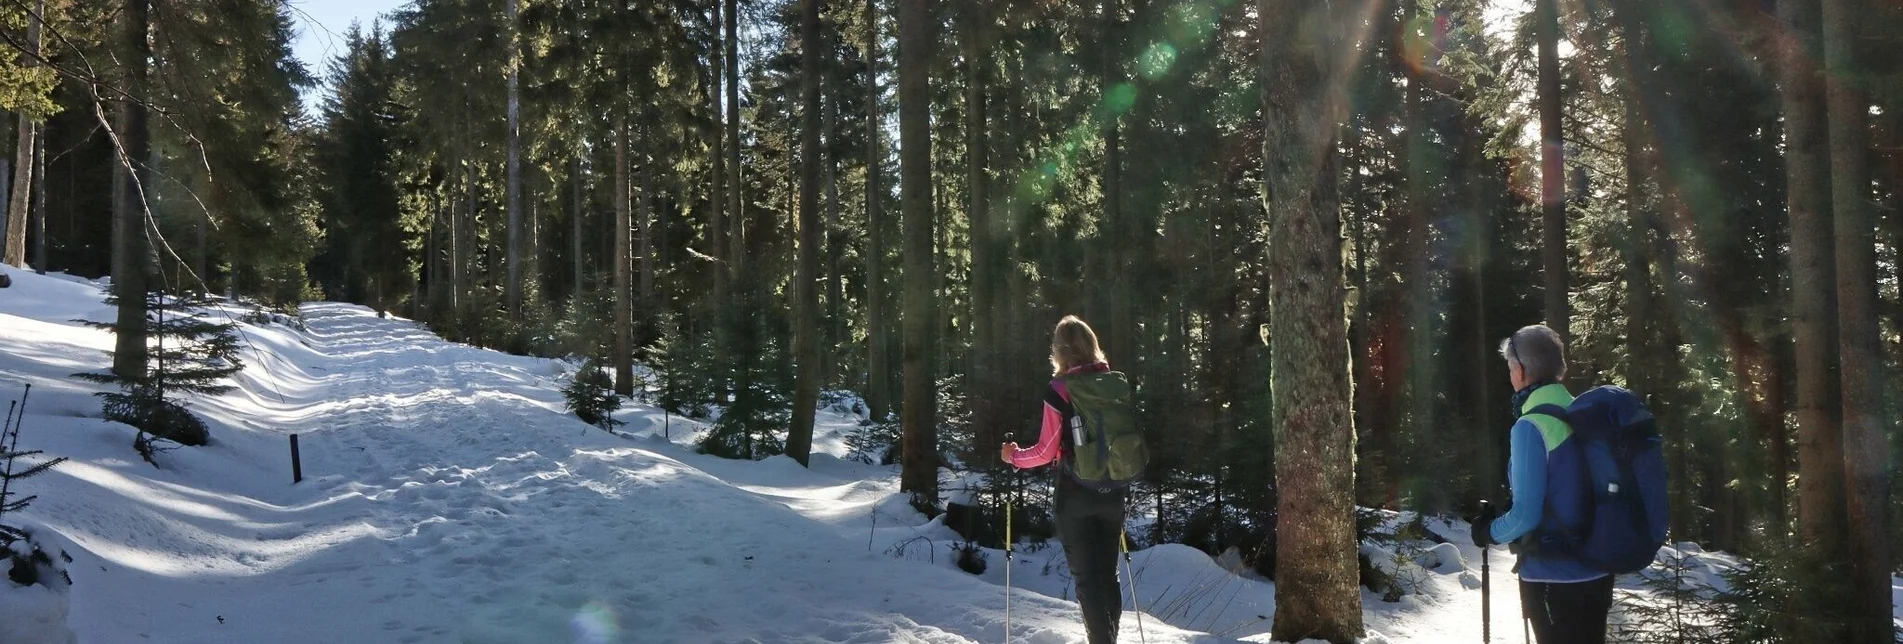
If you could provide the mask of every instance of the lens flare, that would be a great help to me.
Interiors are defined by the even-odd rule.
[[[1128,112],[1134,104],[1137,96],[1137,89],[1133,84],[1126,82],[1113,85],[1104,97],[1103,110],[1109,118],[1119,117]]]
[[[571,620],[570,624],[577,644],[608,644],[619,641],[619,629],[615,615],[611,608],[597,601],[591,601],[579,609]]]
[[[1171,14],[1167,28],[1171,40],[1186,47],[1197,47],[1204,43],[1214,32],[1217,22],[1217,15],[1211,7],[1201,3],[1189,3],[1179,6]]]
[[[1142,74],[1147,80],[1156,80],[1167,74],[1177,57],[1177,50],[1168,43],[1156,42],[1151,45],[1142,55],[1139,60],[1139,67]]]

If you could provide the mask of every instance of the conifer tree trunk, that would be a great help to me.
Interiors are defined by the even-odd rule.
[[[145,192],[150,189],[148,117],[143,101],[148,95],[147,80],[151,49],[149,41],[149,0],[128,0],[119,18],[121,60],[130,62],[123,66],[125,93],[140,100],[122,100],[118,125],[122,171],[116,197],[115,214],[120,230],[113,283],[118,302],[113,359],[113,374],[126,379],[144,379],[147,370],[146,295],[149,266],[148,225]]]
[[[833,71],[837,69],[836,45],[838,23],[834,21],[823,39],[827,46],[824,56],[828,70],[822,80],[822,101],[824,105],[822,153],[826,199],[826,214],[823,226],[825,267],[823,272],[827,276],[826,313],[822,318],[821,378],[822,386],[833,381],[839,370],[840,345],[847,333],[844,321],[843,280],[840,264],[845,244],[839,219],[841,207],[838,180],[838,152],[839,86]]]
[[[628,147],[629,137],[626,106],[617,104],[615,111],[614,153],[615,159],[614,195],[615,224],[613,233],[615,265],[613,275],[614,295],[614,354],[611,359],[615,369],[614,387],[617,394],[628,397],[633,394],[632,347],[632,301],[630,232],[631,222],[629,186],[630,172]]]
[[[712,48],[708,48],[708,68],[702,82],[708,104],[708,112],[714,119],[714,128],[708,128],[708,154],[714,157],[714,171],[708,172],[708,230],[704,244],[708,257],[714,257],[714,291],[718,300],[727,293],[727,265],[720,260],[727,255],[727,235],[724,230],[727,217],[727,112],[721,103],[727,70],[725,59],[725,38],[721,38],[721,0],[712,0],[713,7],[708,9],[708,24],[712,29]]]
[[[1337,181],[1336,139],[1347,112],[1346,83],[1331,82],[1348,64],[1330,53],[1339,48],[1340,18],[1324,13],[1320,20],[1302,20],[1303,11],[1329,11],[1327,6],[1292,0],[1259,0],[1262,82],[1264,89],[1264,201],[1270,217],[1269,275],[1271,359],[1276,485],[1278,494],[1276,611],[1271,637],[1290,642],[1311,638],[1346,644],[1363,636],[1353,504],[1355,435],[1352,422]],[[1328,31],[1324,35],[1301,33],[1319,23]]]
[[[460,309],[463,278],[461,257],[465,249],[460,234],[463,226],[460,222],[462,195],[466,181],[466,166],[459,160],[452,164],[455,179],[446,196],[447,233],[446,238],[449,247],[445,259],[448,268],[449,282],[448,294],[449,308],[444,313],[449,317],[438,320],[454,319],[460,315]]]
[[[29,210],[31,203],[31,186],[37,179],[34,174],[33,153],[37,129],[33,121],[21,112],[19,119],[15,159],[12,165],[13,177],[12,189],[8,197],[6,219],[4,227],[4,263],[16,267],[25,267],[26,249],[25,245]]]
[[[582,182],[582,163],[581,154],[578,150],[571,160],[571,202],[570,207],[573,284],[571,290],[571,302],[585,290],[582,202],[583,197]]]
[[[991,369],[997,342],[990,312],[996,304],[992,279],[994,239],[992,235],[987,190],[987,144],[986,93],[984,71],[986,65],[985,24],[988,19],[986,3],[982,0],[969,0],[964,4],[965,32],[961,38],[967,73],[965,107],[967,215],[970,231],[971,268],[969,272],[972,340],[971,365],[967,373],[972,385],[970,389],[977,446],[999,443],[998,420],[991,411],[997,398],[990,393],[996,381]]]
[[[1872,217],[1868,146],[1871,140],[1868,118],[1870,104],[1861,87],[1866,67],[1858,59],[1858,21],[1869,18],[1873,6],[1857,0],[1822,0],[1822,28],[1826,67],[1825,83],[1834,221],[1844,461],[1852,598],[1847,641],[1868,644],[1893,642],[1891,572],[1889,533],[1889,424],[1884,390],[1885,370],[1876,313],[1875,234]]]
[[[879,59],[877,0],[865,0],[864,11],[867,34],[865,43],[867,67],[867,140],[866,163],[867,275],[866,322],[868,341],[866,397],[870,414],[874,420],[883,421],[890,416],[888,331],[885,318],[886,301],[884,228],[885,217],[881,210],[881,199],[884,190],[880,175],[885,157],[881,140],[880,88],[878,83]]]
[[[1121,53],[1117,16],[1121,6],[1121,0],[1101,0],[1100,46],[1102,50],[1100,85],[1100,97],[1103,113],[1104,163],[1102,183],[1102,225],[1107,228],[1099,234],[1109,247],[1090,249],[1098,260],[1096,268],[1099,278],[1107,277],[1122,285],[1128,284],[1123,253],[1118,246],[1124,242],[1122,237],[1125,227],[1121,205],[1122,188],[1121,181],[1122,158],[1120,120],[1128,105],[1119,105],[1114,97],[1119,96],[1118,58]],[[1101,290],[1106,319],[1102,321],[1102,341],[1107,352],[1119,355],[1129,355],[1124,326],[1129,297],[1123,288]]]
[[[725,30],[726,63],[727,129],[727,176],[729,227],[729,263],[736,277],[745,269],[746,257],[743,197],[743,178],[745,173],[741,165],[740,108],[739,91],[738,16],[736,0],[725,0],[726,13]]]
[[[794,352],[797,368],[791,427],[786,444],[786,453],[803,465],[808,465],[818,395],[820,387],[818,309],[819,248],[821,235],[818,207],[821,155],[819,141],[821,122],[820,85],[819,0],[801,0],[802,95],[800,152],[800,187],[798,199],[798,275],[795,281],[794,305],[796,310]]]
[[[1535,0],[1536,22],[1538,42],[1538,98],[1541,121],[1542,159],[1541,188],[1543,211],[1542,266],[1544,277],[1544,317],[1547,325],[1556,331],[1565,342],[1571,343],[1568,266],[1565,178],[1560,83],[1557,50],[1559,23],[1557,0]]]
[[[508,41],[507,63],[509,70],[507,85],[507,127],[508,131],[506,181],[507,230],[505,244],[506,270],[505,301],[511,321],[519,321],[521,312],[522,282],[520,239],[521,219],[520,113],[518,90],[519,47],[516,40],[517,24],[517,0],[507,0],[508,29],[505,36]]]
[[[1643,201],[1645,181],[1643,153],[1644,139],[1643,122],[1639,114],[1639,94],[1633,86],[1634,80],[1628,77],[1623,116],[1623,132],[1626,191],[1625,197],[1626,237],[1624,241],[1625,279],[1627,306],[1626,333],[1629,367],[1626,374],[1627,387],[1643,396],[1657,393],[1651,376],[1657,365],[1653,350],[1654,340],[1650,331],[1654,314],[1649,249],[1650,221]],[[1635,34],[1626,34],[1629,48]]]
[[[1839,398],[1835,248],[1830,207],[1830,160],[1826,155],[1827,133],[1823,80],[1813,61],[1821,50],[1820,29],[1821,14],[1818,0],[1779,0],[1779,20],[1788,26],[1790,36],[1779,50],[1781,98],[1785,119],[1787,201],[1791,223],[1792,321],[1795,343],[1799,478],[1798,512],[1800,545],[1814,550],[1823,560],[1840,561],[1847,551],[1843,497],[1844,467]]]
[[[35,248],[33,264],[37,273],[43,275],[49,270],[47,253],[48,249],[46,214],[47,181],[46,180],[46,159],[47,137],[43,135],[36,137],[36,143],[33,174],[41,179],[33,183],[32,190],[32,205],[33,233],[35,241]],[[43,15],[45,10],[45,0],[40,0],[38,15]]]
[[[430,214],[429,228],[425,234],[425,246],[422,264],[425,273],[424,300],[424,314],[416,316],[420,319],[435,319],[439,311],[443,295],[441,262],[439,256],[442,251],[441,245],[442,211],[440,194],[432,189],[428,194]]]
[[[17,267],[26,266],[26,241],[29,209],[34,185],[43,181],[43,174],[36,174],[35,152],[38,148],[35,137],[43,128],[20,112],[12,189],[4,228],[4,263]],[[30,55],[21,57],[21,66],[28,70],[36,68],[41,50],[41,23],[45,10],[45,0],[39,0],[37,9],[28,16],[27,45]],[[42,256],[36,264],[45,263]],[[45,271],[42,264],[38,270]]]
[[[638,290],[641,300],[651,306],[654,288],[654,250],[652,221],[654,212],[654,166],[657,161],[656,149],[653,134],[654,124],[647,123],[642,125],[642,139],[641,206],[637,224],[640,250],[640,273]]]
[[[937,507],[937,450],[933,348],[938,321],[934,242],[935,225],[932,196],[929,74],[935,40],[931,0],[898,0],[899,37],[898,48],[901,166],[901,205],[904,224],[904,326],[903,357],[904,385],[902,423],[902,490],[913,493],[913,505],[922,509]]]

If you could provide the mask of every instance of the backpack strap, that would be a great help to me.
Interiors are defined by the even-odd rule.
[[[1569,417],[1567,409],[1553,404],[1542,404],[1523,412],[1521,416],[1538,414],[1552,417],[1563,422],[1569,422]]]
[[[1074,407],[1071,403],[1067,385],[1062,379],[1051,382],[1045,393],[1044,402],[1049,405],[1067,419],[1075,413]]]
[[[1524,412],[1520,418],[1531,421],[1539,431],[1546,451],[1550,453],[1562,443],[1571,437],[1570,420],[1567,409],[1553,404],[1542,404]],[[1543,421],[1538,418],[1527,418],[1533,416],[1542,416],[1549,420]]]

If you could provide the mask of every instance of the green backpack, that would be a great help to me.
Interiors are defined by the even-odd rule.
[[[1149,451],[1134,416],[1132,387],[1123,373],[1106,371],[1074,374],[1060,377],[1052,383],[1052,406],[1062,412],[1065,422],[1065,469],[1074,481],[1092,489],[1105,490],[1125,488],[1142,474],[1148,463]]]

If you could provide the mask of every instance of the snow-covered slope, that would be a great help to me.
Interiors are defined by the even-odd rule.
[[[82,643],[525,642],[995,642],[1004,640],[1003,555],[991,550],[986,573],[974,576],[954,568],[951,531],[908,510],[898,494],[895,469],[845,461],[842,435],[856,419],[824,412],[811,469],[783,457],[754,462],[703,457],[687,446],[702,425],[639,405],[622,411],[626,435],[609,435],[563,414],[559,390],[569,366],[447,343],[414,323],[345,304],[315,303],[303,307],[304,328],[243,324],[247,364],[234,393],[186,403],[212,424],[213,444],[170,452],[156,469],[133,454],[131,428],[99,419],[98,388],[68,375],[106,369],[112,336],[72,321],[111,318],[98,285],[10,271],[16,284],[0,291],[0,401],[15,399],[22,384],[33,384],[22,445],[73,460],[24,484],[40,500],[6,522],[41,526],[59,535],[73,559],[69,624]],[[1145,634],[1150,642],[1266,641],[1273,610],[1274,584],[1228,570],[1188,547],[1160,546],[1134,555]],[[1422,592],[1393,605],[1365,593],[1369,627],[1394,642],[1468,641],[1480,636],[1479,552],[1461,538],[1440,550],[1442,565],[1422,574]],[[1083,641],[1058,547],[1018,554],[1013,576],[1011,641],[1050,643]],[[1495,629],[1519,630],[1506,554],[1495,550]],[[292,484],[288,436],[299,435],[305,481]],[[1125,612],[1122,630],[1136,635],[1138,612]]]

